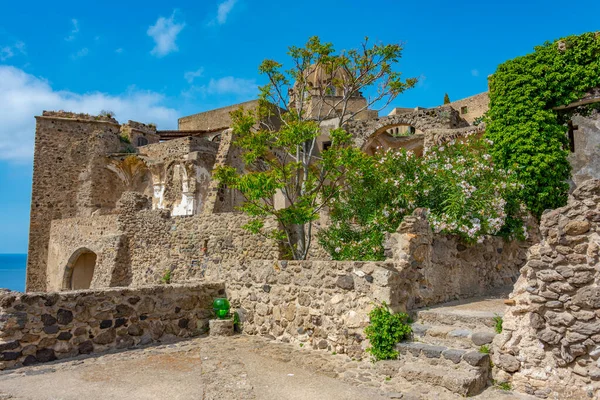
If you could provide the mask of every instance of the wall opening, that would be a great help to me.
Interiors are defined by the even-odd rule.
[[[97,258],[97,254],[87,249],[79,249],[71,257],[66,267],[64,280],[63,283],[63,289],[69,290],[90,289],[94,273]]]

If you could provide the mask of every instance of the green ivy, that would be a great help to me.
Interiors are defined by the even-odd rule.
[[[369,314],[370,319],[370,323],[365,329],[365,333],[370,342],[371,347],[365,349],[373,355],[376,360],[394,359],[399,355],[395,348],[396,344],[411,335],[412,330],[409,324],[409,318],[407,314],[403,313],[392,314],[389,309],[386,303],[382,302],[380,306],[375,307]]]
[[[600,86],[600,33],[586,33],[578,36],[571,36],[536,47],[533,53],[504,62],[490,78],[490,107],[487,120],[486,136],[494,142],[492,154],[499,165],[515,170],[524,187],[520,196],[532,213],[539,217],[544,210],[560,207],[566,203],[569,187],[567,181],[570,177],[570,166],[568,160],[568,142],[565,124],[570,118],[570,112],[557,112],[552,109],[577,101],[590,89]]]

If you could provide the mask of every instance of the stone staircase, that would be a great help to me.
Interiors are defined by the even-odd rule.
[[[489,355],[481,351],[483,346],[489,346],[495,336],[495,317],[503,315],[505,307],[502,299],[507,297],[506,292],[502,291],[491,296],[447,303],[434,307],[414,311],[413,336],[411,341],[399,343],[397,347],[399,354],[398,360],[400,376],[410,382],[423,383],[439,386],[462,396],[469,396],[481,393],[491,382],[491,364]]]

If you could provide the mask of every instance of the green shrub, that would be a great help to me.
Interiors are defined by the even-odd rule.
[[[445,93],[444,97],[443,104],[447,104],[451,103],[450,99],[447,93]]]
[[[503,318],[500,316],[496,315],[493,319],[495,324],[494,328],[497,334],[498,332],[498,334],[502,333],[503,329]]]
[[[504,62],[489,79],[490,93],[490,105],[485,136],[493,141],[492,154],[496,163],[503,167],[514,169],[523,186],[519,196],[534,215],[539,217],[545,209],[553,209],[566,204],[569,186],[567,182],[571,173],[568,159],[568,143],[565,124],[570,118],[573,111],[557,112],[554,108],[567,105],[578,100],[590,89],[600,86],[600,34],[591,32],[576,36],[571,36],[536,47],[533,53]]]
[[[371,353],[376,360],[392,359],[397,357],[398,353],[395,349],[395,345],[399,342],[409,337],[412,331],[409,322],[409,318],[407,314],[403,313],[392,314],[384,301],[380,306],[375,307],[369,314],[370,319],[370,323],[365,329],[365,333],[370,342],[371,347],[367,348],[367,352]]]
[[[479,347],[479,352],[484,354],[488,354],[490,353],[490,349],[488,345],[483,345]]]
[[[171,284],[172,272],[170,269],[166,269],[168,270],[165,270],[163,275],[161,279],[161,282],[167,284]]]
[[[331,224],[319,232],[319,242],[334,260],[384,260],[383,241],[386,233],[395,232],[406,215],[410,214],[417,208],[425,208],[431,225],[435,232],[457,235],[467,243],[481,242],[486,235],[498,235],[511,238],[524,238],[525,230],[521,217],[521,205],[517,200],[520,187],[513,172],[494,167],[489,154],[489,142],[471,136],[464,142],[452,143],[432,148],[425,156],[420,158],[405,150],[383,151],[371,156],[365,154],[357,155],[352,168],[346,175],[346,185],[330,203]]]

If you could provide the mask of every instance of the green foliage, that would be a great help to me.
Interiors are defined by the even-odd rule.
[[[303,48],[290,47],[288,54],[293,60],[291,70],[283,70],[283,65],[273,60],[266,60],[259,66],[259,72],[265,75],[268,83],[260,89],[259,109],[251,113],[240,109],[231,113],[236,144],[242,151],[245,171],[241,172],[232,167],[225,166],[216,168],[215,177],[223,184],[240,192],[246,200],[239,209],[253,218],[245,227],[249,231],[280,241],[294,259],[305,259],[311,246],[313,222],[319,218],[319,213],[336,194],[350,165],[347,160],[358,149],[348,149],[352,137],[339,128],[345,122],[354,118],[356,111],[350,111],[349,104],[361,91],[374,89],[378,92],[367,101],[367,107],[378,101],[387,104],[399,94],[415,85],[417,79],[409,78],[404,80],[393,68],[401,56],[402,46],[398,44],[383,45],[369,44],[367,39],[359,50],[349,50],[336,53],[331,43],[322,43],[318,37],[311,37]],[[319,154],[316,138],[322,134],[319,122],[338,116],[337,128],[330,131],[332,146]],[[323,107],[308,107],[309,101],[314,95],[323,100]],[[265,221],[268,217],[278,221],[279,228],[266,230]],[[275,207],[274,196],[282,196],[286,203],[285,208]],[[320,70],[319,81],[324,85],[315,85],[310,76]],[[280,127],[271,126],[268,122],[274,118],[281,121]],[[340,93],[331,97],[333,90]]]
[[[119,137],[120,142],[128,144],[132,143],[131,142],[128,136],[124,135],[125,134],[120,134]]]
[[[479,352],[484,354],[488,354],[490,353],[490,349],[488,345],[483,345],[479,347]]]
[[[115,114],[113,111],[105,110],[101,110],[100,114],[98,115],[102,116],[112,118],[116,115]]]
[[[498,382],[494,381],[493,383],[495,387],[505,391],[511,391],[512,389],[512,384],[511,386],[510,382]]]
[[[496,162],[504,167],[514,169],[524,187],[519,197],[538,218],[544,210],[563,206],[566,202],[569,187],[567,181],[570,176],[570,166],[567,159],[568,151],[565,122],[570,118],[570,112],[558,113],[553,108],[567,105],[581,98],[587,90],[600,86],[600,35],[596,33],[587,33],[577,36],[571,36],[536,47],[533,53],[506,62],[500,65],[489,80],[490,94],[489,122],[486,128],[486,136],[494,142],[492,153]]]
[[[494,324],[494,329],[498,334],[502,333],[503,329],[503,319],[501,316],[497,315],[493,318],[495,325]]]
[[[451,103],[449,96],[446,92],[444,96],[443,104],[447,104]]]
[[[163,275],[161,278],[161,282],[165,284],[171,284],[172,272],[170,269],[166,269],[168,270],[165,270]]]
[[[434,231],[457,235],[468,243],[481,242],[486,235],[523,238],[525,233],[520,214],[521,208],[516,196],[520,189],[514,173],[497,168],[490,163],[489,144],[484,140],[471,137],[464,142],[452,143],[431,149],[425,156],[420,158],[404,150],[380,152],[371,157],[361,152],[353,153],[343,160],[352,165],[345,177],[346,186],[335,195],[330,206],[331,225],[319,232],[320,244],[337,260],[384,260],[383,241],[386,233],[395,232],[406,215],[411,215],[416,208],[428,209],[427,215]]]
[[[237,332],[241,332],[241,321],[238,313],[237,311],[232,314],[233,320],[234,330]]]
[[[376,360],[392,359],[397,357],[398,353],[395,349],[395,345],[399,342],[411,336],[412,330],[409,324],[409,318],[407,314],[403,313],[392,314],[384,301],[380,306],[376,306],[369,314],[370,319],[370,323],[365,329],[365,333],[370,342],[371,347],[365,350],[373,355]]]

